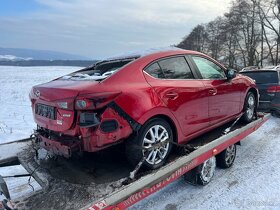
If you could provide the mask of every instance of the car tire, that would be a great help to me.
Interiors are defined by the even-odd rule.
[[[255,113],[256,113],[256,99],[254,93],[250,92],[248,92],[246,97],[245,99],[243,111],[244,111],[243,117],[243,121],[247,123],[249,123],[253,121]]]
[[[126,155],[129,162],[134,166],[135,166],[142,160],[145,155],[146,159],[143,164],[149,169],[156,169],[161,167],[165,163],[168,156],[172,148],[172,144],[173,140],[173,133],[169,123],[164,120],[160,118],[154,118],[145,123],[141,128],[138,133],[134,135],[126,141]],[[159,145],[160,142],[163,142],[163,144]],[[148,148],[146,149],[142,148]]]
[[[215,156],[214,156],[207,160],[202,164],[197,167],[198,172],[196,176],[196,180],[198,185],[202,185],[204,186],[208,184],[211,181],[215,171],[216,167],[216,160]]]
[[[227,169],[225,168],[230,168],[233,164],[235,160],[236,154],[236,145],[234,144],[228,147],[219,154],[216,157],[217,166],[220,168]]]

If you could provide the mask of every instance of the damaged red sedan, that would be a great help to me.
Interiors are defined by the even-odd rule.
[[[227,122],[235,119],[242,115],[244,121],[249,122],[253,120],[258,101],[259,94],[254,81],[247,77],[237,74],[233,70],[229,70],[208,56],[198,52],[176,49],[157,52],[144,55],[137,55],[110,59],[99,62],[92,66],[59,78],[47,83],[33,87],[30,93],[34,118],[38,126],[36,136],[43,148],[55,154],[69,157],[75,152],[94,152],[125,141],[127,156],[129,161],[136,164],[144,157],[146,157],[144,164],[150,168],[157,168],[164,164],[172,148],[173,143],[184,144],[193,138],[198,136]]]

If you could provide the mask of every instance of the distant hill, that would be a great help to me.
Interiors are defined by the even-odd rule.
[[[32,60],[32,58],[25,58],[19,57],[12,55],[0,55],[0,61],[12,61],[27,60]]]
[[[3,65],[10,66],[79,66],[84,67],[89,66],[95,63],[96,61],[86,57],[77,55],[59,52],[54,51],[42,50],[25,49],[19,48],[0,48],[0,66],[5,66]]]
[[[15,60],[64,60],[91,60],[91,58],[86,58],[88,57],[78,55],[65,53],[53,51],[45,50],[21,49],[23,48],[1,48],[0,46],[0,61]]]

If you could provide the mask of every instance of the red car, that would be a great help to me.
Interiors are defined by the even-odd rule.
[[[258,91],[252,79],[235,73],[233,70],[229,70],[208,56],[198,52],[177,49],[152,53],[142,56],[130,56],[101,61],[92,66],[54,80],[50,82],[33,87],[30,93],[34,118],[38,126],[36,134],[41,146],[55,154],[70,157],[73,152],[81,151],[94,152],[125,141],[128,159],[136,165],[145,155],[145,165],[151,168],[158,168],[165,162],[172,148],[172,142],[183,144],[196,137],[238,117],[244,112],[243,118],[247,123],[253,120],[255,111],[258,104]]]

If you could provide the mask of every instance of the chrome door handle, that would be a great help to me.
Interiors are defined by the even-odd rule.
[[[174,99],[178,97],[178,93],[174,92],[169,92],[165,94],[166,99],[167,98]]]

